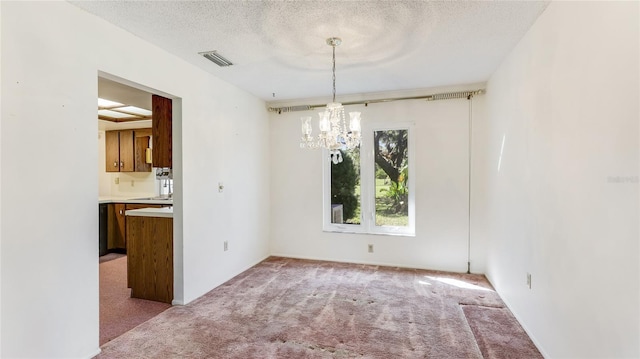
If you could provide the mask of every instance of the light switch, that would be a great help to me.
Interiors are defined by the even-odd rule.
[[[223,192],[224,188],[224,184],[221,182],[219,182],[218,185],[218,190],[221,194]]]

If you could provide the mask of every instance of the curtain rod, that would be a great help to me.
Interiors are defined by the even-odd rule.
[[[486,89],[479,89],[471,91],[465,91],[441,93],[419,96],[390,98],[380,99],[366,100],[347,102],[342,103],[343,106],[354,105],[363,105],[367,106],[372,103],[381,103],[405,100],[425,100],[429,101],[451,99],[467,98],[468,99],[474,96],[486,93]],[[279,114],[286,112],[303,111],[326,107],[326,104],[318,104],[316,105],[302,105],[283,107],[268,107],[268,112],[276,112]]]

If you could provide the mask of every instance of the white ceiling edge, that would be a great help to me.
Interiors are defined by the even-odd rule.
[[[482,89],[486,89],[487,82],[479,82],[468,84],[460,85],[442,86],[427,88],[396,91],[388,91],[357,94],[342,95],[336,94],[336,102],[343,103],[361,101],[369,101],[379,99],[389,99],[405,97],[424,96],[443,93],[453,92],[470,91]],[[311,98],[276,101],[266,101],[267,108],[288,107],[292,106],[313,105],[319,105],[331,102],[332,98],[332,94],[328,92],[327,96]]]

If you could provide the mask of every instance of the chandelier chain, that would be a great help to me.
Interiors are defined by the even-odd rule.
[[[333,52],[332,59],[332,71],[333,77],[332,75],[333,85],[333,97],[332,102],[336,103],[335,102],[336,92],[336,86],[335,65],[335,50],[336,44],[332,45]]]

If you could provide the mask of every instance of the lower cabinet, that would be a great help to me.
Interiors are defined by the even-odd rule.
[[[127,247],[128,285],[131,289],[131,297],[163,302],[171,304],[173,297],[173,218],[168,218],[137,216],[127,216]]]
[[[125,235],[125,203],[109,203],[107,209],[107,251],[120,250],[126,250]]]
[[[115,251],[122,252],[126,250],[126,220],[125,211],[128,210],[144,208],[161,208],[168,205],[152,204],[109,203],[107,207],[107,251]]]
[[[105,256],[108,252],[107,242],[108,238],[108,204],[104,203],[99,203],[99,252],[99,256]]]

